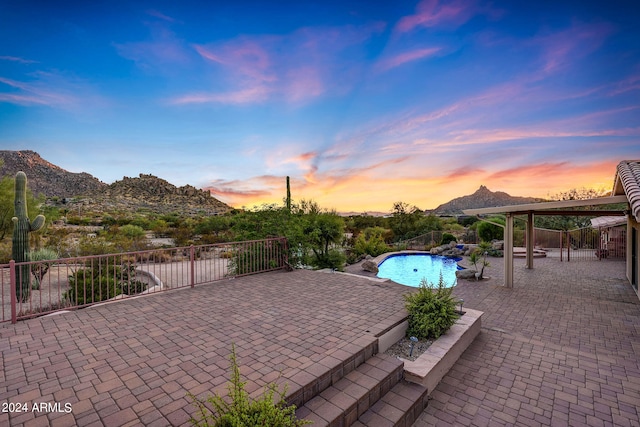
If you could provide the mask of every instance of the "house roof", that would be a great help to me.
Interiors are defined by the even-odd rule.
[[[601,217],[597,217],[590,220],[593,228],[608,227],[613,227],[622,225],[626,225],[627,221],[626,217],[620,216],[603,216]]]
[[[626,195],[631,208],[631,214],[635,217],[636,221],[640,222],[640,160],[626,160],[620,162],[617,167],[612,195]]]

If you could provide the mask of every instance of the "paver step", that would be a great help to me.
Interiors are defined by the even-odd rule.
[[[351,425],[355,427],[369,426],[384,427],[411,427],[426,407],[428,402],[428,391],[425,386],[403,380],[397,384],[368,410],[360,416],[357,422]]]
[[[309,401],[353,371],[372,358],[378,351],[378,340],[374,337],[363,337],[356,340],[351,344],[339,352],[334,353],[334,357],[322,361],[301,372],[291,379],[300,386],[286,397],[287,404],[292,404],[299,408]]]
[[[369,359],[329,387],[310,400],[296,411],[297,417],[312,420],[315,426],[346,427],[356,422],[360,416],[364,414],[401,381],[403,373],[403,363],[398,359],[382,354],[377,354]]]

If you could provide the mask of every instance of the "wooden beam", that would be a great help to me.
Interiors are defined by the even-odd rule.
[[[535,213],[535,215],[550,216],[596,216],[594,217],[603,216],[626,216],[625,211],[619,210],[595,210],[591,211],[587,210],[531,210],[533,211],[510,212],[511,214],[516,215],[522,215],[526,214]]]

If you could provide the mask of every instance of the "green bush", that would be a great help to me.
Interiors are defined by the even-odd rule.
[[[444,232],[441,239],[440,245],[443,245],[448,244],[453,241],[453,242],[457,242],[457,238],[454,235]]]
[[[295,413],[295,405],[288,406],[285,401],[286,387],[280,393],[276,384],[272,383],[267,386],[264,393],[260,398],[253,400],[245,390],[246,382],[242,381],[235,351],[235,346],[232,346],[232,353],[230,357],[231,365],[231,381],[228,387],[229,400],[217,395],[213,395],[204,400],[199,399],[192,394],[187,394],[193,401],[197,409],[197,418],[192,417],[190,421],[194,426],[213,427],[247,427],[262,426],[285,427],[296,427],[311,423],[309,421],[297,419]]]
[[[419,339],[435,339],[446,332],[455,322],[458,317],[456,309],[456,300],[452,295],[453,288],[447,288],[441,275],[437,287],[431,286],[427,283],[425,279],[422,280],[417,292],[405,295],[405,306],[409,314],[408,319],[407,337],[415,336]]]
[[[492,222],[483,221],[478,223],[477,228],[478,235],[481,240],[486,242],[490,242],[493,240],[502,240],[504,237],[504,228],[494,224],[500,224],[504,227],[505,221],[503,218],[497,217],[492,217],[487,220]]]
[[[362,255],[367,254],[375,257],[391,250],[384,240],[385,229],[381,227],[368,227],[360,233],[356,239],[354,247],[357,255]]]
[[[122,294],[133,295],[142,292],[146,289],[147,284],[141,281],[135,280],[135,266],[121,266],[108,265],[104,266],[91,266],[79,269],[69,276],[69,283],[70,287],[64,295],[64,298],[75,305],[83,305],[107,300]]]

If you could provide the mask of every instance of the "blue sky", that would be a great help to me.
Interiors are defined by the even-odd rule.
[[[283,201],[286,175],[291,176],[293,199],[313,199],[324,207],[347,211],[389,211],[396,200],[427,209],[476,190],[481,185],[515,195],[543,197],[575,187],[611,188],[616,164],[622,159],[640,159],[640,5],[635,1],[591,2],[433,1],[209,2],[33,2],[3,2],[0,6],[0,149],[33,150],[52,163],[74,172],[88,172],[106,183],[148,172],[179,186],[188,184],[211,190],[214,196],[236,207]]]

